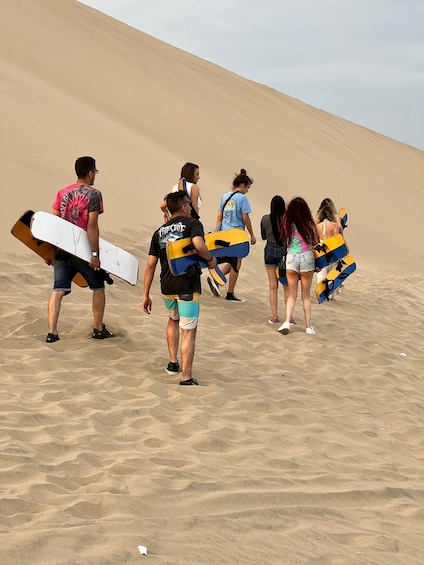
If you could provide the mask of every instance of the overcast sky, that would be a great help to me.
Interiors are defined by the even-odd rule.
[[[89,0],[81,2],[163,41],[250,79],[269,86],[312,105],[398,140],[424,150],[424,0]]]

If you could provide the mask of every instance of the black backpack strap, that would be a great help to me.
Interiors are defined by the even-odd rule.
[[[241,192],[239,191],[233,191],[231,194],[226,200],[222,208],[222,212],[224,213],[224,210],[226,206],[232,198],[234,194],[239,193]]]

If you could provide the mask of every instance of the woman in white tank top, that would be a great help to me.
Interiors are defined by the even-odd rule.
[[[185,178],[186,180],[186,187],[188,195],[192,203],[194,209],[198,215],[202,204],[200,196],[200,192],[197,183],[200,177],[199,165],[188,162],[183,165],[181,170],[180,179]],[[160,206],[163,213],[165,221],[168,221],[169,217],[166,207],[165,201],[163,201]],[[172,188],[171,192],[177,192],[179,189],[179,182]]]

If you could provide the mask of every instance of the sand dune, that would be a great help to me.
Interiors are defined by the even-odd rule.
[[[75,2],[5,1],[0,28],[1,119],[3,124],[1,221],[0,416],[2,422],[0,479],[3,489],[0,511],[3,562],[12,565],[27,563],[57,565],[137,563],[143,559],[136,546],[147,545],[149,558],[158,564],[243,563],[314,565],[422,565],[424,554],[421,541],[424,522],[422,465],[423,373],[421,336],[424,330],[422,229],[424,153],[326,113],[176,49]],[[182,391],[166,372],[165,315],[155,280],[151,318],[141,313],[141,282],[135,288],[117,279],[107,290],[106,322],[118,336],[108,342],[91,342],[90,292],[76,288],[64,303],[60,321],[61,341],[46,346],[46,307],[53,271],[8,233],[24,209],[50,210],[56,190],[73,180],[73,161],[81,154],[94,154],[100,171],[97,184],[104,194],[106,212],[101,219],[102,236],[135,254],[143,271],[152,230],[162,222],[157,203],[175,181],[182,163],[189,159],[201,165],[202,219],[207,230],[213,229],[218,200],[240,167],[246,167],[256,180],[249,195],[255,232],[273,194],[305,196],[314,211],[325,195],[348,208],[350,221],[346,236],[359,268],[334,302],[312,306],[317,336],[305,336],[300,304],[294,312],[298,322],[287,337],[268,324],[269,310],[262,242],[258,242],[244,262],[237,290],[247,301],[235,305],[212,296],[204,284],[194,370],[201,386]]]

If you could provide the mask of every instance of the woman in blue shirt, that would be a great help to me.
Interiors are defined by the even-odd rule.
[[[217,221],[216,219],[217,230],[224,230],[236,228],[245,230],[246,228],[250,235],[252,245],[256,244],[256,238],[254,234],[250,218],[251,208],[248,199],[246,195],[254,181],[247,174],[245,169],[241,169],[240,173],[236,175],[233,181],[233,186],[231,191],[224,194],[221,198],[218,208]],[[224,275],[229,274],[228,289],[227,294],[225,299],[231,301],[242,302],[243,300],[235,296],[234,291],[238,276],[241,264],[241,259],[237,260],[237,273],[229,264],[225,264],[221,269]]]

